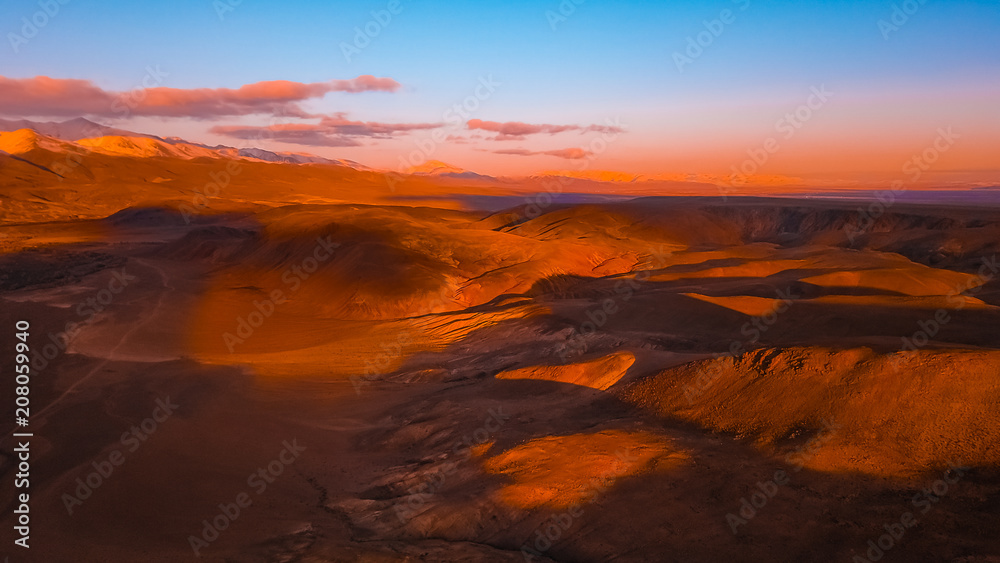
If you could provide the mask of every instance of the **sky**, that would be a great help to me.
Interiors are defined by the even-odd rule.
[[[612,170],[647,175],[697,174],[800,177],[847,183],[862,178],[906,178],[914,157],[927,157],[929,171],[958,173],[976,181],[1000,181],[1000,6],[997,2],[928,0],[807,2],[746,0],[667,2],[579,0],[450,2],[426,0],[267,3],[257,0],[142,2],[110,0],[7,0],[0,21],[0,118],[64,118],[80,116],[127,129],[210,144],[305,152],[397,170],[435,159],[488,175],[522,175],[547,170]]]

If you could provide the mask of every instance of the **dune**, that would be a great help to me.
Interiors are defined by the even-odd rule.
[[[548,366],[536,366],[502,371],[494,376],[498,379],[531,379],[566,383],[588,387],[600,390],[606,390],[623,378],[636,359],[630,352],[621,352],[593,360],[566,365]]]
[[[605,431],[592,434],[580,434],[539,438],[486,459],[483,463],[484,471],[509,477],[512,482],[504,486],[498,493],[502,502],[521,508],[536,508],[544,506],[558,509],[580,504],[598,495],[614,480],[646,471],[652,466],[659,470],[665,470],[685,462],[690,456],[661,437],[641,432]]]
[[[804,278],[800,281],[826,287],[856,287],[878,289],[913,296],[930,296],[955,295],[966,289],[977,287],[983,282],[973,275],[926,267],[918,267],[908,271],[881,269],[873,269],[844,272],[836,272]]]
[[[719,267],[709,267],[704,269],[679,272],[668,272],[657,274],[651,277],[651,281],[670,281],[688,278],[713,278],[736,277],[753,277],[764,278],[788,270],[796,270],[802,268],[806,263],[802,260],[757,260],[738,265]]]
[[[492,313],[450,314],[379,322],[363,321],[347,322],[318,317],[302,307],[288,307],[279,303],[274,314],[259,326],[241,330],[241,319],[247,320],[254,308],[214,306],[197,311],[188,341],[191,353],[205,364],[250,365],[260,375],[285,376],[298,375],[305,371],[316,374],[318,378],[354,378],[367,382],[377,380],[396,372],[414,355],[439,352],[475,332],[506,321],[544,314],[546,310],[535,307],[517,308]]]
[[[774,314],[784,307],[788,306],[781,301],[782,300],[749,296],[708,296],[695,293],[687,293],[682,294],[705,302],[715,304],[747,315],[759,317],[770,314]]]

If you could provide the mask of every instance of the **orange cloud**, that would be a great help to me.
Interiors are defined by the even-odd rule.
[[[525,149],[510,149],[491,151],[497,154],[505,155],[528,156],[537,156],[539,155],[552,156],[565,159],[575,160],[584,159],[593,154],[582,148],[576,148],[571,148],[543,151],[532,151]]]
[[[498,133],[494,140],[523,140],[527,135],[542,134],[553,134],[569,131],[615,133],[624,132],[620,127],[610,125],[606,126],[596,125],[585,126],[575,125],[531,124],[520,122],[505,122],[485,121],[478,119],[473,119],[466,122],[469,130],[483,130]]]
[[[248,84],[236,89],[224,88],[209,88],[187,89],[160,87],[139,88],[126,92],[105,91],[88,80],[50,78],[45,76],[19,79],[0,76],[0,114],[20,116],[79,116],[84,115],[122,118],[132,116],[180,117],[207,118],[260,114],[312,117],[300,107],[299,102],[322,97],[331,92],[395,92],[401,85],[393,79],[364,75],[350,80],[334,80],[316,83],[303,83],[288,81],[267,81]]]
[[[398,133],[404,133],[415,130],[439,128],[441,123],[387,123],[356,121],[348,120],[342,112],[329,116],[322,117],[319,123],[285,123],[268,126],[251,126],[247,125],[225,126],[217,126],[210,129],[211,133],[239,139],[267,139],[287,143],[311,146],[358,146],[357,137],[383,139],[390,138]]]

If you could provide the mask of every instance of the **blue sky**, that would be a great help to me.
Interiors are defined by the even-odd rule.
[[[485,121],[588,125],[619,116],[629,132],[604,156],[610,163],[647,172],[670,171],[682,163],[724,169],[747,142],[766,137],[775,119],[803,102],[811,87],[823,84],[837,92],[840,113],[827,112],[875,134],[906,129],[916,121],[930,132],[935,124],[958,120],[971,126],[997,125],[1000,60],[1000,6],[995,2],[910,2],[918,9],[886,39],[878,26],[903,2],[806,2],[745,0],[712,2],[490,1],[467,3],[420,0],[398,2],[403,9],[348,63],[341,49],[390,2],[265,2],[245,0],[219,17],[212,1],[143,2],[70,0],[16,55],[5,45],[0,71],[7,78],[49,77],[86,79],[109,91],[135,88],[151,64],[170,74],[162,85],[176,89],[235,87],[266,80],[318,82],[367,74],[396,79],[403,87],[396,93],[331,94],[308,105],[319,112],[345,112],[353,119],[398,123],[440,120],[443,110],[469,95],[479,77],[491,75],[502,85],[474,115]],[[555,156],[499,157],[485,148],[451,147],[441,151],[478,164],[496,161],[496,167],[541,168],[559,164]],[[733,19],[680,73],[672,57],[727,9]],[[195,120],[148,119],[140,122],[162,134],[179,134],[222,143]],[[22,20],[40,10],[37,2],[8,1],[0,30],[18,33]],[[366,145],[369,155],[383,165],[408,141],[402,138]],[[518,145],[538,149],[580,144],[573,138],[540,138]],[[343,148],[336,152],[361,159],[362,148]],[[660,171],[653,162],[657,151],[669,152]],[[836,131],[836,123],[817,122],[813,129]],[[899,105],[913,105],[913,115],[896,115]],[[994,142],[997,138],[984,129],[976,139]],[[683,147],[702,152],[672,156]],[[786,163],[791,172],[807,164]],[[551,26],[553,13],[566,18]]]

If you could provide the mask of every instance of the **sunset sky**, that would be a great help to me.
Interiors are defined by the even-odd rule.
[[[6,38],[0,58],[0,118],[57,118],[83,116],[122,128],[205,143],[307,152],[392,169],[430,158],[486,174],[515,175],[553,169],[602,169],[647,174],[701,173],[726,175],[775,139],[754,173],[840,179],[898,174],[909,157],[931,147],[943,128],[957,138],[933,166],[936,171],[964,172],[978,181],[996,181],[1000,154],[1000,6],[995,1],[809,2],[743,0],[707,2],[574,1],[384,2],[284,2],[185,0],[158,3],[70,0],[44,19],[38,1],[14,0],[5,4],[2,29]],[[119,93],[143,86],[154,87],[124,104]],[[44,22],[35,35],[22,18]],[[269,138],[260,138],[260,128],[274,124]]]

